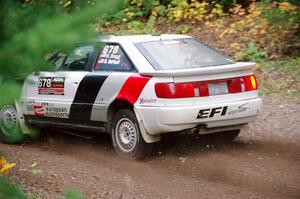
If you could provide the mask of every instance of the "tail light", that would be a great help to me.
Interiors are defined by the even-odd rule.
[[[245,89],[247,91],[257,90],[258,86],[258,84],[255,76],[254,75],[250,75],[243,78],[244,79]]]
[[[194,82],[175,83],[171,82],[161,83],[156,83],[155,86],[155,91],[158,98],[184,98],[197,97],[210,96],[209,91],[208,84],[219,83],[226,82],[227,84],[228,89],[228,93],[237,93],[247,91],[257,90],[258,86],[257,81],[254,75],[252,73],[252,75],[241,77],[232,78],[228,79],[214,80]]]
[[[162,98],[183,98],[194,97],[195,95],[194,90],[194,86],[195,86],[193,82],[189,82],[191,83],[156,83],[155,86],[155,90],[157,97]]]

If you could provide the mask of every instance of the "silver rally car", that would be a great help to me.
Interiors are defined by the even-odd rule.
[[[218,132],[223,132],[234,139],[245,124],[254,121],[261,107],[261,100],[258,96],[257,90],[258,86],[253,70],[255,63],[235,62],[189,36],[183,35],[137,35],[135,36],[109,36],[98,39],[105,44],[100,48],[89,45],[78,47],[71,54],[55,53],[48,59],[55,67],[54,72],[48,71],[36,72],[28,76],[24,84],[21,96],[15,105],[8,105],[1,108],[0,117],[0,136],[6,143],[20,143],[25,139],[26,135],[30,135],[32,127],[52,127],[71,131],[75,129],[84,132],[107,132],[111,134],[115,150],[121,155],[135,158],[143,157],[149,150],[152,143],[160,141],[162,133],[192,131],[202,134]]]

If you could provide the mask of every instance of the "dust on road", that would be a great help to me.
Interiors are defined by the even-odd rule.
[[[72,186],[79,190],[88,198],[300,198],[300,106],[296,104],[286,104],[269,100],[265,100],[262,112],[256,122],[245,128],[233,144],[225,144],[219,139],[214,139],[209,136],[177,135],[167,135],[158,145],[153,155],[145,160],[141,161],[135,161],[122,158],[115,153],[109,135],[99,135],[90,140],[50,131],[39,140],[27,143],[21,146],[13,146],[0,144],[0,149],[8,153],[10,161],[15,161],[18,166],[12,171],[10,178],[31,193],[43,198],[54,198],[62,193],[66,187]],[[35,172],[32,172],[31,166],[36,162]]]

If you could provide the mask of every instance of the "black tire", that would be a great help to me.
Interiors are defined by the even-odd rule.
[[[26,139],[26,135],[24,135],[20,127],[18,118],[17,113],[17,111],[15,107],[11,105],[6,105],[0,109],[0,137],[5,143],[12,144],[18,144],[22,143]]]
[[[124,109],[117,112],[114,117],[111,124],[111,132],[113,145],[115,150],[119,155],[135,159],[141,159],[147,156],[151,151],[152,145],[145,142],[140,132],[139,126],[135,115],[132,110]]]

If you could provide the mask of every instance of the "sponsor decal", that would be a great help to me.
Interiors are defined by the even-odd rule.
[[[106,45],[103,50],[101,54],[99,59],[98,64],[110,64],[119,65],[121,60],[121,56],[122,55],[118,54],[119,50],[119,46],[117,45]]]
[[[39,105],[33,105],[32,108],[34,112],[34,115],[39,116],[45,116],[45,106]]]
[[[208,109],[203,109],[199,111],[197,118],[198,119],[211,118],[215,116],[215,115],[224,116],[226,114],[228,107],[229,106],[225,106],[223,107],[219,107]]]
[[[149,104],[156,103],[157,99],[150,99],[140,98],[139,100],[139,104]]]
[[[250,103],[246,103],[244,104],[243,104],[239,106],[236,108],[230,108],[229,112],[228,110],[228,115],[233,115],[234,114],[243,112],[247,110],[248,109],[250,108],[246,106]]]
[[[40,77],[38,83],[38,94],[43,95],[64,95],[65,79],[65,77]]]
[[[60,118],[68,118],[69,116],[68,109],[64,107],[57,107],[53,105],[55,104],[43,103],[40,105],[34,105],[32,106],[33,112],[35,116],[53,117]]]
[[[69,116],[67,108],[59,107],[46,107],[45,110],[45,116],[48,117],[64,118],[68,118]]]
[[[210,109],[204,109],[200,110],[198,114],[197,119],[210,118],[215,116],[216,115],[223,116],[227,114],[227,115],[231,115],[243,112],[249,109],[249,107],[247,105],[250,103],[247,103],[240,105],[237,107],[232,107],[228,108],[228,106],[212,108]]]

